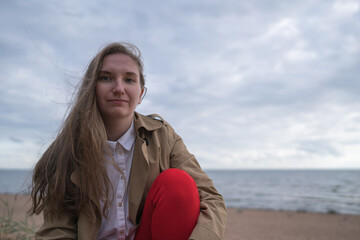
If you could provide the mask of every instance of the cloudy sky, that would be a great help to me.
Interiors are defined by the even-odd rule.
[[[132,42],[142,50],[148,91],[145,99],[136,111],[144,114],[157,113],[163,116],[183,138],[190,151],[195,154],[203,168],[271,169],[276,168],[360,168],[360,2],[352,0],[324,0],[266,1],[224,0],[110,1],[77,1],[1,0],[0,5],[0,84],[0,168],[31,168],[54,137],[63,119],[73,92],[89,61],[104,44],[116,41]]]

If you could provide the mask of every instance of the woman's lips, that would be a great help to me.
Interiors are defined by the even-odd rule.
[[[111,99],[107,101],[115,104],[121,104],[126,103],[129,101],[122,99]]]

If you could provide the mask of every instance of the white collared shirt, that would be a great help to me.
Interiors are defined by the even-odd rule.
[[[116,141],[108,141],[111,153],[116,163],[124,174],[121,174],[111,163],[111,157],[107,157],[108,160],[107,167],[108,176],[114,189],[115,194],[108,211],[108,218],[102,218],[102,223],[97,239],[115,240],[118,239],[134,239],[136,231],[136,226],[128,218],[128,185],[130,172],[134,150],[134,144],[136,135],[133,121],[130,127],[125,134]],[[100,204],[103,208],[103,203]]]

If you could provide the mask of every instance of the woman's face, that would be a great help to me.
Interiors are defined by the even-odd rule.
[[[128,56],[124,54],[112,54],[105,57],[99,75],[96,86],[96,99],[99,110],[104,122],[110,122],[113,120],[122,120],[120,119],[132,120],[136,106],[141,103],[141,97],[143,93],[143,89],[140,84],[140,75],[137,64]]]

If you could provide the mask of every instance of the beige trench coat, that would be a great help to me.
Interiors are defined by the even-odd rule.
[[[212,181],[208,177],[202,170],[194,156],[190,154],[179,135],[177,135],[171,126],[158,116],[148,117],[135,112],[135,122],[136,136],[134,153],[129,182],[129,218],[134,224],[139,225],[146,196],[152,184],[158,175],[163,171],[169,168],[178,168],[187,172],[195,181],[197,185],[201,201],[200,205],[201,209],[197,224],[192,233],[189,239],[198,240],[219,240],[223,238],[226,216],[226,208],[222,197],[215,188]],[[97,234],[101,225],[101,217],[95,222],[90,222],[86,214],[81,214],[78,216],[73,216],[65,213],[55,219],[50,219],[48,215],[44,212],[44,223],[40,229],[36,234],[36,239],[96,239]],[[71,176],[71,180],[80,187],[77,180],[77,172],[75,171]]]

